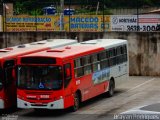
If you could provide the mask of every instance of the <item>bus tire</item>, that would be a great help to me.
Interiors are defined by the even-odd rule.
[[[109,89],[107,93],[108,97],[112,97],[114,94],[115,84],[113,80],[111,79],[109,83]]]
[[[76,92],[74,95],[74,104],[71,109],[72,109],[73,112],[77,111],[79,109],[80,103],[80,95]]]

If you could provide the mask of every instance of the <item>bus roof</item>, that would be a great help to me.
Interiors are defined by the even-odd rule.
[[[123,44],[127,44],[127,40],[119,39],[94,39],[96,40],[92,40],[81,42],[82,43],[73,44],[76,45],[81,45],[79,44],[89,45],[102,47],[106,49],[116,46]]]
[[[32,57],[36,56],[43,57],[53,57],[62,58],[75,57],[83,54],[86,55],[92,51],[92,53],[97,52],[101,50],[107,49],[112,47],[117,46],[124,44],[127,44],[127,41],[126,40],[114,39],[98,39],[96,40],[91,40],[83,42],[70,45],[66,47],[62,47],[53,49],[51,49],[44,51],[31,54],[27,55],[24,56],[27,57]]]
[[[65,45],[69,45],[72,44],[77,43],[77,40],[67,39],[46,39],[48,40],[37,41],[39,42],[34,42],[27,44],[23,44],[12,47],[1,49],[0,50],[0,59],[5,58],[13,57],[13,56],[17,57],[17,55],[22,55],[38,51],[47,50],[47,49],[52,48],[61,47]]]

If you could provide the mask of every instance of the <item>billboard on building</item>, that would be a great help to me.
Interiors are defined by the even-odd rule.
[[[143,32],[160,30],[160,15],[109,15],[81,15],[64,16],[63,18],[63,22],[61,22],[60,18],[60,16],[48,16],[44,15],[46,16],[14,16],[6,17],[6,18],[3,23],[1,18],[1,26],[0,30],[2,31],[3,29],[8,32],[12,32],[31,31],[60,31],[61,29],[61,23],[63,24],[63,29],[61,30],[68,32],[98,32],[117,31],[127,31],[132,32],[139,31]],[[3,28],[2,24],[3,25],[5,26]]]
[[[111,18],[111,31],[131,31],[129,32],[140,31],[144,32],[151,31],[155,31],[159,28],[157,28],[160,23],[160,15],[112,15]]]

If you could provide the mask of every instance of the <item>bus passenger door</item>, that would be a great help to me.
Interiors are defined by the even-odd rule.
[[[4,62],[4,84],[5,104],[6,107],[10,107],[14,105],[16,105],[16,83],[15,78],[16,80],[15,75],[15,68],[14,70],[15,66],[15,60],[8,60]]]
[[[64,66],[64,106],[67,107],[68,107],[73,104],[73,95],[74,91],[73,86],[73,82],[71,82],[72,80],[72,72],[71,63],[66,63]]]

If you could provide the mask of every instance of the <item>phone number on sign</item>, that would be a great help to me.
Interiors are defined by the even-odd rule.
[[[153,25],[151,26],[147,25],[149,26],[142,25],[144,26],[131,25],[132,26],[128,25],[127,27],[127,31],[156,31],[160,30],[160,26],[159,25],[155,26]]]

